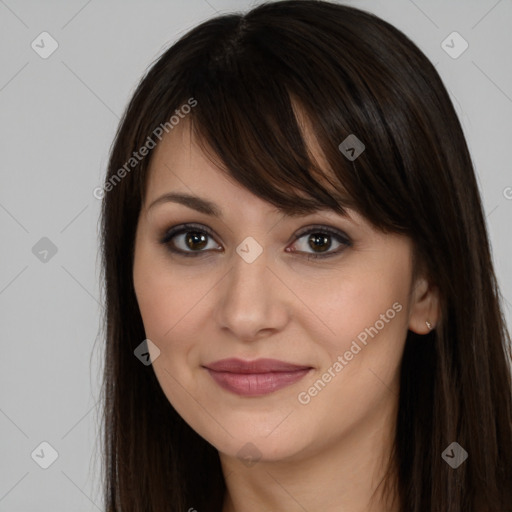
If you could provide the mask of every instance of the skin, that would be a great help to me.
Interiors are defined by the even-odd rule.
[[[326,209],[306,216],[287,216],[236,183],[209,160],[194,139],[185,120],[166,136],[154,151],[145,200],[137,227],[133,273],[135,289],[147,337],[161,350],[153,361],[153,369],[166,396],[185,421],[219,451],[227,488],[223,512],[302,511],[339,511],[364,512],[394,510],[379,500],[377,486],[382,479],[393,436],[399,388],[399,369],[408,328],[420,334],[427,333],[426,319],[435,326],[438,316],[438,298],[435,290],[421,274],[413,279],[412,243],[407,237],[379,233],[362,217],[352,210],[346,218]],[[309,374],[298,382],[264,396],[242,397],[220,388],[201,365],[229,357],[251,360],[264,357],[312,367]],[[186,222],[208,226],[214,233],[198,258],[173,254],[159,241],[170,228]],[[403,307],[357,353],[306,405],[298,400],[299,393],[307,391],[348,350],[361,332],[373,325],[396,303]],[[294,241],[297,230],[315,224],[339,229],[351,239],[352,246],[344,246],[331,237],[330,258],[307,260],[316,251],[308,243],[308,234]],[[223,214],[220,219],[173,202],[163,202],[149,208],[152,202],[166,192],[184,192],[214,202]],[[264,251],[249,264],[235,250],[248,235],[254,238]],[[190,252],[199,250],[181,234],[172,240],[177,247]],[[247,443],[255,445],[254,461],[248,466],[240,457],[248,452]],[[369,503],[374,491],[377,499]]]

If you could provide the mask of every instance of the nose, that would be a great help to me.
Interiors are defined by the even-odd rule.
[[[215,317],[221,329],[230,331],[234,338],[244,341],[253,341],[273,334],[283,329],[289,320],[289,313],[282,283],[274,275],[275,271],[268,268],[268,253],[264,251],[257,259],[250,263],[246,261],[235,252],[232,257],[233,261],[232,267],[220,285]]]

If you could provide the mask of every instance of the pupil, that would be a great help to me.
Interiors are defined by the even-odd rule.
[[[200,249],[207,245],[206,235],[198,232],[189,232],[186,240],[188,245],[192,249]],[[195,247],[192,246],[196,244],[200,245]]]
[[[323,252],[328,249],[330,245],[328,236],[316,234],[312,234],[309,238],[311,248],[315,249],[319,249],[321,250],[316,252]],[[325,244],[326,246],[322,248],[322,244]]]
[[[201,249],[207,245],[207,242],[205,234],[197,232],[188,232],[187,243],[191,249]],[[329,236],[314,234],[309,236],[310,246],[314,249],[320,249],[319,252],[323,252],[328,249],[330,245],[329,240]]]

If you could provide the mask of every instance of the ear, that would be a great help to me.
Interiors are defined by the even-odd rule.
[[[438,288],[430,283],[426,277],[422,276],[417,278],[413,286],[409,314],[409,330],[419,334],[427,334],[435,328],[439,321],[440,317],[440,307],[439,292]],[[431,328],[427,325],[427,321],[431,324]]]

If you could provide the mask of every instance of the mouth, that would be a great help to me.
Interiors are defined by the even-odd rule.
[[[218,361],[204,365],[215,382],[224,389],[240,396],[262,396],[273,392],[296,383],[309,373],[313,367],[293,364],[273,359],[261,359],[250,361],[232,358]]]

